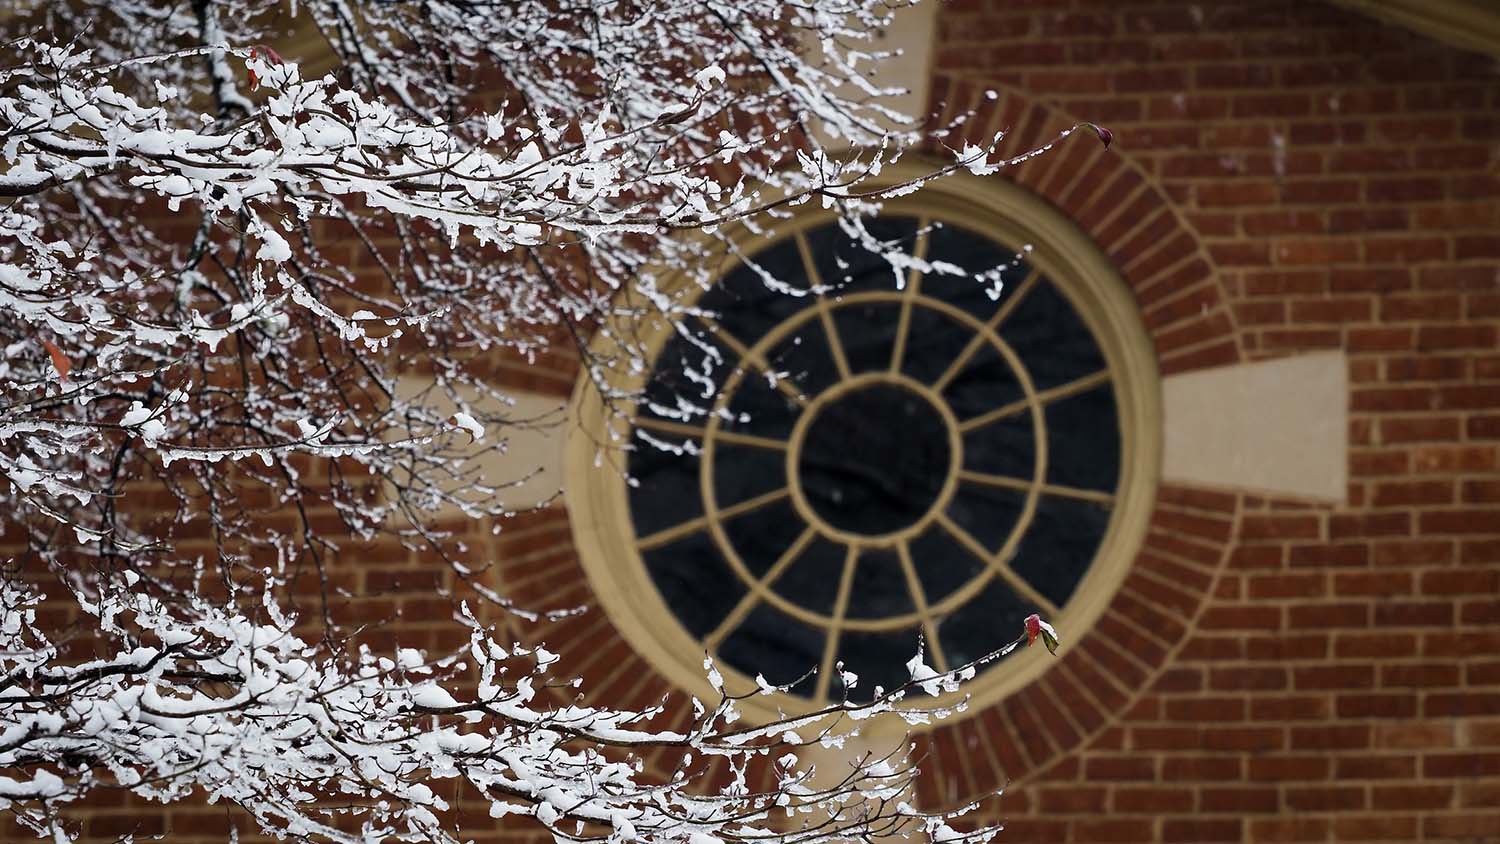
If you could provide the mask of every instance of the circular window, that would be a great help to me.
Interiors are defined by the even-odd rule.
[[[631,441],[624,478],[571,474],[568,494],[582,558],[610,618],[671,679],[699,691],[705,651],[732,677],[792,685],[792,694],[768,704],[787,709],[901,684],[920,637],[935,668],[958,667],[1013,640],[1030,612],[1052,619],[1069,642],[1099,615],[1142,534],[1157,454],[1156,379],[1151,349],[1128,296],[1093,247],[1042,204],[1010,186],[959,185],[1010,199],[999,207],[967,202],[950,180],[866,223],[870,233],[890,248],[923,258],[942,271],[895,275],[888,260],[852,240],[834,219],[809,216],[770,242],[746,241],[748,261],[732,266],[696,302],[700,313],[652,337],[653,364],[629,420]],[[969,692],[999,696],[1046,665],[1020,652],[986,669]],[[838,664],[861,677],[855,690],[841,688]],[[794,290],[771,291],[762,280],[767,272]],[[578,463],[598,439],[570,447]],[[581,392],[579,412],[603,415]]]

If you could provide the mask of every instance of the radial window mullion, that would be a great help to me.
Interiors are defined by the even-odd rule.
[[[919,294],[922,280],[922,273],[918,267],[912,267],[905,282],[900,313],[895,334],[895,340],[889,370],[892,374],[901,371],[907,346],[915,300]],[[918,221],[918,236],[914,245],[912,257],[920,262],[925,261],[929,240],[927,229],[930,225],[930,218],[924,217]]]
[[[897,554],[911,596],[920,618],[924,636],[939,671],[949,671],[949,666],[938,635],[936,622],[930,612],[924,590],[911,555],[909,541],[904,538],[897,543]]]
[[[1058,613],[1058,607],[1018,575],[1004,562],[997,559],[965,529],[944,515],[940,515],[938,521],[963,546],[982,560],[1023,597],[1037,607],[1053,617]]]
[[[852,589],[853,578],[859,555],[859,550],[857,546],[850,545],[846,555],[834,608],[827,633],[828,637],[825,648],[814,695],[815,700],[827,700],[837,655],[839,641],[843,622],[848,606]]]

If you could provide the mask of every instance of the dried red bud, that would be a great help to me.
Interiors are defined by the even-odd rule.
[[[39,339],[48,352],[61,381],[67,381],[72,366],[71,362],[63,353],[58,346],[46,339]]]

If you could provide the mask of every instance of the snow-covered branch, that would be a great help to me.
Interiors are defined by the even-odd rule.
[[[665,714],[549,703],[551,656],[506,645],[465,610],[474,640],[464,654],[378,653],[362,648],[336,605],[349,596],[334,571],[338,555],[384,535],[436,562],[469,594],[509,607],[484,584],[485,560],[435,523],[439,512],[490,525],[506,514],[506,479],[481,476],[475,457],[521,423],[489,378],[496,358],[574,357],[603,390],[608,368],[644,369],[643,347],[618,327],[649,318],[677,322],[689,309],[668,276],[705,286],[732,247],[731,225],[767,231],[798,203],[819,202],[840,212],[846,231],[890,260],[894,278],[921,261],[871,237],[861,222],[885,196],[920,187],[873,180],[926,138],[866,73],[884,58],[869,42],[906,0],[708,0],[353,3],[342,0],[79,0],[10,15],[0,71],[0,511],[5,513],[0,605],[0,807],[57,842],[72,835],[61,809],[106,786],[164,802],[195,795],[239,805],[267,829],[307,841],[462,841],[449,804],[426,781],[460,780],[497,815],[525,815],[565,839],[810,842],[860,840],[923,828],[939,840],[962,836],[912,806],[908,759],[864,759],[830,786],[785,755],[881,712],[938,717],[896,705],[909,689],[781,725],[732,728],[734,695],[703,705],[686,728],[665,726]],[[321,38],[337,70],[313,79],[274,49],[289,29]],[[995,139],[957,144],[947,169],[993,170]],[[964,674],[934,675],[916,661],[912,688],[948,688]],[[678,761],[665,777],[641,764],[648,750],[667,748]],[[614,332],[608,354],[584,341],[602,325]],[[726,783],[706,777],[705,760],[724,760]],[[72,619],[71,639],[47,620]]]

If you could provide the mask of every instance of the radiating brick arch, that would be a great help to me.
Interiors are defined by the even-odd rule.
[[[1159,683],[1170,654],[1180,646],[1211,593],[1218,570],[1226,563],[1240,515],[1240,497],[1226,492],[1164,484],[1159,489],[1147,538],[1105,613],[1055,667],[1015,694],[967,719],[937,727],[920,738],[925,752],[924,804],[946,807],[1004,786],[1042,778],[1077,749],[1110,741],[1109,726]],[[1060,210],[1099,246],[1127,283],[1154,344],[1163,376],[1242,362],[1244,357],[1226,290],[1198,236],[1178,212],[1177,204],[1117,143],[1106,149],[1091,130],[1061,134],[1085,120],[1036,102],[1007,85],[938,74],[933,78],[932,101],[942,123],[968,113],[964,139],[977,142],[1004,130],[999,157],[1016,161],[1001,169],[1000,175],[1034,192]]]
[[[1198,236],[1181,215],[1174,199],[1131,158],[1129,149],[1118,142],[1106,150],[1090,130],[1080,130],[1058,141],[1060,134],[1089,119],[1089,115],[1073,115],[1035,101],[1002,81],[934,75],[931,92],[934,125],[945,125],[965,114],[963,139],[978,142],[1004,131],[998,157],[1016,159],[1050,144],[1046,152],[1002,168],[998,175],[1025,187],[1055,206],[1084,231],[1111,260],[1131,289],[1155,344],[1163,375],[1242,362],[1243,357],[1228,294]],[[944,143],[959,147],[957,140],[949,137]]]
[[[999,703],[917,737],[925,753],[924,802],[933,806],[953,804],[1008,784],[1035,779],[1076,749],[1109,741],[1109,726],[1157,683],[1169,656],[1181,643],[1211,591],[1239,521],[1240,497],[1227,493],[1165,485],[1159,488],[1147,538],[1103,616],[1051,670]],[[946,117],[973,111],[966,130],[973,139],[1006,129],[1001,154],[1015,158],[1050,143],[1048,151],[1002,169],[1000,174],[1057,207],[1100,247],[1127,283],[1151,337],[1163,375],[1241,362],[1243,358],[1226,293],[1205,250],[1172,201],[1118,143],[1106,151],[1090,131],[1056,138],[1082,119],[1034,102],[1008,87],[936,76],[933,101],[946,103]],[[547,622],[517,622],[514,631],[522,640],[543,641],[563,655],[565,673],[581,676],[589,699],[632,709],[657,704],[674,685],[632,649],[601,608],[577,559],[561,504],[525,517],[502,533],[494,548],[501,590],[524,606],[549,609],[578,608],[580,612]],[[681,723],[689,714],[681,694],[668,712]]]

